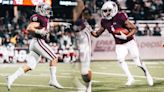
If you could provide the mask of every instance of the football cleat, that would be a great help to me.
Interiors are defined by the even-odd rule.
[[[13,76],[8,76],[7,79],[7,87],[9,91],[11,88],[12,83],[13,85],[14,79],[11,77]]]
[[[50,80],[49,85],[55,87],[59,89],[63,89],[64,87],[60,85],[57,81],[51,81]]]
[[[146,75],[147,81],[149,86],[153,86],[154,82],[153,83],[153,79],[149,73],[147,74]]]
[[[134,84],[135,81],[134,78],[128,78],[128,80],[125,85],[130,86],[133,84]]]

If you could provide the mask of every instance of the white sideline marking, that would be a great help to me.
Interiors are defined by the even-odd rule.
[[[32,74],[25,74],[22,76],[31,77],[29,76],[36,77],[41,77],[39,76],[45,77],[49,77],[51,75],[47,74],[36,74],[38,75]],[[11,74],[8,73],[1,73],[0,76],[7,76]],[[73,78],[70,76],[58,76],[56,77],[67,78]]]
[[[123,74],[111,73],[107,73],[97,72],[93,72],[95,74],[104,75],[108,75],[112,76],[110,75],[115,76],[120,76],[125,77],[127,76]],[[152,75],[153,79],[160,80],[164,80],[164,78],[157,77],[153,77]],[[134,75],[134,77],[143,78],[147,78],[144,76]]]
[[[21,87],[44,87],[44,88],[54,88],[52,86],[48,86],[48,85],[34,85],[34,84],[17,84],[15,83],[13,84],[13,86],[21,86]],[[77,89],[73,87],[64,87],[65,89]],[[0,85],[6,85],[6,83],[0,83]],[[55,88],[55,87],[54,87]]]

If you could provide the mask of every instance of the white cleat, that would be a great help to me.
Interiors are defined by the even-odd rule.
[[[12,83],[13,85],[14,79],[11,77],[13,76],[8,76],[7,79],[7,87],[9,91],[11,88]]]
[[[125,85],[128,86],[132,86],[130,85],[134,84],[135,81],[134,78],[129,78]]]
[[[153,86],[154,82],[153,83],[153,79],[150,74],[148,74],[146,75],[147,81],[149,86]]]
[[[86,92],[92,92],[92,82],[90,82],[88,83],[86,89],[87,87]]]
[[[63,89],[64,87],[60,85],[57,81],[51,81],[50,80],[49,85],[55,87],[59,89]]]

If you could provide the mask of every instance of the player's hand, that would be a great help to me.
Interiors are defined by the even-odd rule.
[[[65,26],[66,28],[70,28],[70,27],[72,24],[71,23],[61,22],[58,24],[61,26]]]
[[[127,39],[127,37],[124,33],[120,31],[120,34],[122,35],[115,35],[115,37],[120,39],[125,40]]]
[[[45,28],[41,28],[43,29],[38,29],[34,32],[37,34],[39,34],[44,36],[48,34],[48,31],[45,30]]]
[[[100,35],[97,35],[96,31],[92,31],[91,34],[92,36],[97,37]]]

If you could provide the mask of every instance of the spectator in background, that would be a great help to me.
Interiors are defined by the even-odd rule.
[[[120,7],[120,9],[127,9],[126,5],[126,1],[128,0],[117,0],[117,2]]]
[[[127,9],[132,10],[132,8],[134,5],[134,0],[126,0],[126,3]]]
[[[141,5],[136,3],[135,5],[134,3],[134,7],[132,11],[132,16],[133,16],[135,20],[141,19],[141,14],[140,16],[141,9]]]
[[[160,20],[161,15],[160,15],[163,11],[163,5],[164,7],[163,2],[162,0],[154,0],[155,7],[156,9],[156,13],[157,13],[155,17],[157,20],[159,18]]]
[[[146,36],[151,36],[152,34],[152,33],[148,24],[146,22],[146,24],[143,31],[143,35]]]
[[[160,34],[161,31],[161,28],[159,26],[157,22],[156,25],[153,29],[153,36],[161,36],[161,32]]]
[[[138,36],[143,36],[143,33],[140,29],[139,31],[138,25],[140,24],[136,23],[135,23],[137,31],[136,34]]]
[[[155,19],[155,15],[156,13],[155,12],[156,8],[154,2],[151,0],[146,0],[144,3],[145,12],[146,16],[145,14],[145,19],[149,19],[147,20],[151,19],[149,20]]]

